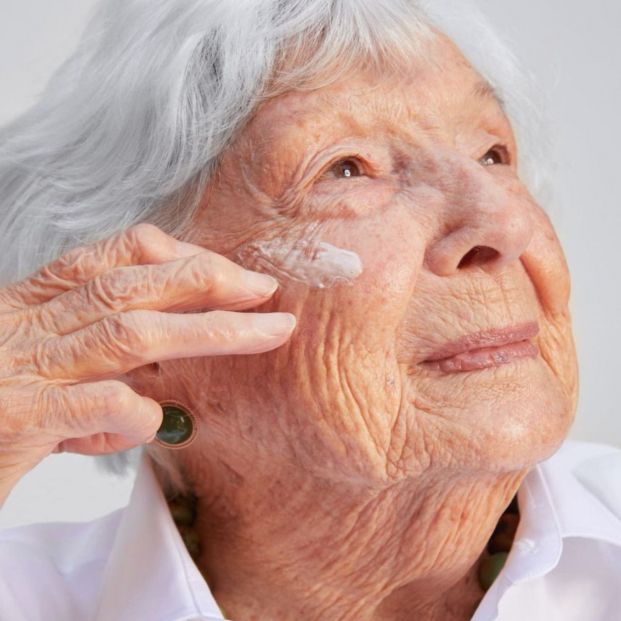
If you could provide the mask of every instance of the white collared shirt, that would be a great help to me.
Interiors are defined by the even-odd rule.
[[[9,529],[0,533],[0,620],[5,621],[220,621],[225,619],[199,570],[187,552],[145,454],[142,460],[128,507],[84,524],[66,523],[36,524]],[[472,621],[616,621],[621,619],[621,450],[607,445],[566,441],[555,455],[532,468],[518,491],[520,522],[507,562],[479,605]]]

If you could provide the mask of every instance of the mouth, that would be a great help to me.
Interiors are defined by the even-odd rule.
[[[504,365],[518,359],[527,358],[536,358],[539,354],[539,348],[530,340],[539,333],[539,326],[537,322],[530,322],[523,324],[502,328],[496,328],[463,336],[455,340],[442,344],[424,360],[418,364],[424,368],[441,371],[445,373],[460,373]]]

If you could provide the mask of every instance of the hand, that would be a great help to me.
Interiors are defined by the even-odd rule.
[[[295,317],[288,313],[240,313],[231,311],[255,307],[271,297],[278,285],[270,276],[248,271],[217,253],[172,238],[151,224],[140,224],[95,244],[76,248],[24,279],[0,290],[0,503],[19,479],[49,454],[61,450],[97,455],[126,449],[152,440],[162,421],[162,409],[156,401],[136,393],[125,383],[115,378],[130,370],[158,360],[211,355],[256,353],[274,349],[288,340],[295,325]],[[207,307],[219,310],[188,313],[162,312],[196,310]]]

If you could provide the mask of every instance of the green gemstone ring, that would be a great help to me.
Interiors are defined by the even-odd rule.
[[[156,442],[165,448],[174,449],[183,448],[192,442],[196,434],[197,429],[194,415],[178,404],[170,402],[160,404],[163,410],[163,421],[156,435]]]

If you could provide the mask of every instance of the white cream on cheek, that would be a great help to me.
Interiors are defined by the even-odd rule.
[[[318,288],[325,288],[340,284],[350,284],[363,272],[361,259],[355,252],[337,247],[329,243],[303,240],[293,242],[280,239],[249,242],[235,254],[242,262],[249,257],[254,258],[256,264],[271,272],[277,277],[287,278]]]

